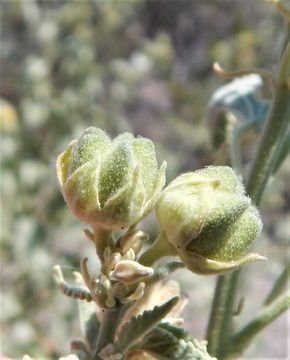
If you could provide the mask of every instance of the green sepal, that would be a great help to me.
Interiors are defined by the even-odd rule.
[[[64,195],[68,205],[71,209],[75,216],[81,219],[86,219],[97,210],[101,211],[98,190],[98,181],[101,162],[100,154],[96,152],[95,158],[80,167],[68,177],[64,187]]]
[[[154,186],[154,191],[151,197],[145,204],[143,209],[142,216],[139,216],[135,222],[135,224],[151,212],[159,199],[161,193],[166,181],[165,171],[168,164],[164,161],[160,167],[158,171]]]
[[[214,234],[220,238],[220,243],[225,245],[222,247],[217,247],[215,251],[213,251],[212,256],[208,256],[213,260],[226,261],[235,260],[242,256],[243,257],[253,242],[259,235],[261,231],[262,227],[262,222],[260,217],[258,211],[255,206],[251,205],[241,214],[235,222],[231,224],[226,228],[215,229]],[[205,231],[201,240],[204,239],[205,240],[208,233]]]
[[[103,209],[104,214],[114,217],[116,220],[120,220],[121,225],[123,222],[123,227],[127,227],[130,222],[138,216],[139,211],[141,211],[146,196],[144,186],[143,186],[140,172],[140,168],[138,166],[133,170],[132,175],[126,184],[113,196],[107,201]]]
[[[247,264],[252,263],[257,261],[266,260],[264,256],[254,253],[248,254],[233,261],[222,261],[212,260],[202,256],[198,254],[187,252],[180,252],[179,255],[184,262],[187,268],[191,271],[197,274],[204,275],[214,275],[223,273],[229,271],[235,270],[241,266]]]
[[[71,173],[81,166],[88,162],[92,159],[92,155],[96,152],[100,152],[103,156],[108,149],[110,145],[111,141],[109,137],[105,132],[98,128],[94,127],[88,127],[84,132],[78,141],[76,145],[73,150],[72,156],[72,160]]]
[[[65,182],[69,174],[73,150],[78,140],[74,140],[69,143],[69,144],[65,151],[58,156],[56,163],[57,177],[62,191]]]
[[[155,180],[158,170],[158,165],[156,157],[155,150],[154,146],[151,140],[139,137],[133,141],[133,149],[135,157],[136,157],[137,163],[141,164],[141,170],[143,181],[144,186],[148,197],[151,197],[155,189]]]
[[[133,160],[132,145],[128,142],[117,142],[116,146],[114,146],[110,152],[105,157],[102,163],[102,167],[100,173],[100,179],[99,183],[102,190],[100,193],[100,203],[102,208],[104,208],[110,198],[115,196],[118,191],[127,185],[130,180],[131,175],[132,171]]]
[[[231,202],[230,206],[226,204],[227,198],[223,198],[222,194],[217,194],[216,201],[220,200],[219,203],[224,210],[228,207],[228,216],[223,216],[223,211],[218,207],[218,205],[204,225],[201,233],[198,237],[198,241],[191,241],[191,244],[186,249],[192,252],[201,253],[202,255],[214,260],[225,261],[234,260],[241,256],[243,256],[253,242],[259,235],[262,227],[262,223],[257,210],[253,205],[250,205],[250,199],[247,197],[243,197],[243,200],[238,201],[238,196],[232,196]],[[232,213],[229,212],[232,207]]]

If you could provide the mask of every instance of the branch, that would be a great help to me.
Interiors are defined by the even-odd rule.
[[[264,307],[258,316],[247,325],[240,331],[232,337],[231,341],[231,346],[225,356],[226,358],[232,354],[241,354],[257,334],[259,334],[265,327],[271,323],[280,315],[290,307],[290,291],[289,291],[281,296],[274,302],[270,305]]]
[[[280,147],[279,145],[281,140],[286,132],[290,117],[290,104],[289,100],[290,92],[289,72],[290,64],[290,44],[289,42],[281,61],[280,69],[277,80],[277,85],[274,99],[270,115],[266,124],[254,162],[249,176],[249,180],[247,186],[247,190],[253,201],[258,205],[261,201],[262,195],[265,189],[277,158]]]
[[[289,260],[285,268],[276,281],[272,289],[268,295],[264,303],[266,305],[270,305],[282,292],[285,287],[290,276],[290,260]]]

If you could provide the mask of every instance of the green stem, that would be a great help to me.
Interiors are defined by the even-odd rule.
[[[267,325],[271,323],[280,315],[290,307],[290,292],[287,293],[279,297],[276,301],[262,309],[259,315],[247,325],[240,331],[232,337],[230,342],[231,344],[229,351],[225,355],[225,357],[230,358],[235,355],[241,354],[245,348],[249,345],[254,337],[264,329]]]
[[[248,192],[252,199],[257,205],[260,203],[262,195],[265,189],[277,157],[277,151],[280,147],[279,144],[282,138],[283,139],[286,132],[290,117],[290,104],[289,100],[290,96],[289,80],[290,52],[290,43],[289,43],[282,58],[280,70],[277,81],[277,85],[272,107],[271,112],[265,127],[261,140],[249,177],[247,188]]]
[[[96,252],[101,262],[102,263],[103,263],[104,257],[104,252],[105,248],[110,246],[111,238],[112,231],[101,228],[94,228],[94,237],[93,241],[95,245],[96,249]]]
[[[279,142],[286,130],[290,115],[290,104],[289,100],[290,96],[289,81],[290,45],[289,43],[283,55],[277,81],[275,94],[271,111],[266,123],[254,162],[251,169],[247,186],[247,190],[249,195],[257,206],[259,205],[276,159]],[[220,359],[223,359],[223,354],[227,352],[227,349],[230,345],[230,334],[232,327],[232,317],[234,313],[234,308],[240,269],[235,272],[219,277],[215,291],[212,309],[209,321],[207,333],[208,347],[211,355],[216,356]],[[223,334],[219,333],[223,330]]]
[[[285,268],[276,281],[272,289],[268,295],[265,301],[265,305],[270,305],[282,292],[286,286],[287,284],[287,280],[289,279],[290,275],[290,260],[289,260]]]
[[[235,293],[237,285],[240,272],[236,271],[229,275],[223,276],[219,276],[216,285],[212,308],[211,310],[210,319],[207,330],[206,338],[208,339],[208,346],[207,346],[209,353],[215,356],[219,359],[221,358],[223,350],[223,345],[227,342],[228,338],[228,333],[230,332],[231,322],[231,318],[234,313]]]
[[[165,234],[162,232],[160,232],[153,244],[142,254],[138,261],[140,263],[145,266],[149,266],[153,265],[156,261],[165,256],[176,256],[176,252],[175,250],[170,244],[166,238]]]
[[[288,127],[287,132],[284,137],[281,141],[280,144],[278,152],[277,150],[277,155],[275,161],[273,165],[272,172],[272,177],[278,171],[283,162],[286,158],[290,152],[290,121]]]
[[[102,309],[102,318],[97,341],[97,345],[95,354],[93,358],[95,360],[100,360],[99,353],[103,348],[109,344],[114,344],[115,339],[115,332],[119,324],[125,309],[125,305],[118,305],[115,307]]]

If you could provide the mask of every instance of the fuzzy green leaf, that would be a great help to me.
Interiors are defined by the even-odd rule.
[[[144,350],[161,359],[176,360],[180,359],[187,360],[208,360],[213,359],[208,353],[204,342],[200,342],[190,337],[190,336],[184,329],[173,326],[167,323],[160,324],[149,332],[144,339],[143,344],[139,347]]]
[[[116,346],[118,350],[123,353],[131,346],[137,342],[141,338],[146,335],[149,331],[165,317],[176,304],[179,298],[175,297],[160,306],[156,306],[151,310],[146,310],[140,315],[131,319],[130,322],[124,325],[118,338],[117,344]]]
[[[163,329],[158,326],[150,331],[145,337],[143,343],[140,347],[141,349],[158,356],[166,357],[166,358],[176,351],[179,342],[177,338],[168,331]]]
[[[188,339],[192,339],[191,335],[184,329],[180,327],[175,326],[169,323],[162,323],[158,325],[158,327],[165,330],[169,332],[175,337],[178,339],[184,339],[184,340]]]

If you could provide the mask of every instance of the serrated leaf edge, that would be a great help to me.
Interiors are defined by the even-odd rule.
[[[118,338],[116,342],[116,347],[120,352],[124,353],[128,348],[134,344],[141,338],[146,334],[167,315],[174,306],[175,306],[179,299],[179,297],[174,297],[160,306],[156,306],[151,310],[145,310],[140,316],[134,317],[127,323],[123,326],[121,330]]]

